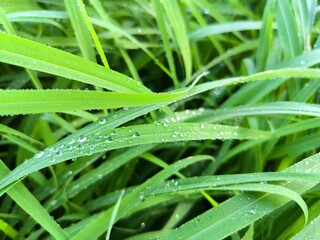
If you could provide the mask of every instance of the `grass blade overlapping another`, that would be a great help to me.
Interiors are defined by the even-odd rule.
[[[28,40],[7,34],[1,33],[0,36],[0,61],[3,62],[19,66],[56,75],[63,77],[72,79],[89,84],[100,87],[119,92],[134,93],[145,93],[150,91],[142,85],[137,83],[126,76],[114,71],[105,68],[97,64],[72,54],[53,48]]]
[[[276,196],[271,194],[242,193],[220,204],[219,207],[212,209],[195,218],[183,225],[163,239],[175,239],[182,235],[185,238],[196,239],[208,236],[212,236],[213,239],[222,239],[256,221],[266,215],[274,211],[288,202],[289,200],[285,198]],[[288,168],[283,172],[294,173],[306,173],[311,172],[314,174],[319,173],[320,169],[319,161],[320,155],[316,154]],[[299,194],[303,193],[315,186],[320,181],[310,182],[303,182],[299,181],[291,181],[281,186],[295,191]]]
[[[68,136],[68,141],[61,142],[43,151],[38,153],[31,159],[25,161],[21,166],[16,168],[0,182],[0,189],[4,189],[9,185],[23,177],[31,173],[46,167],[54,165],[58,163],[85,155],[90,155],[97,152],[108,151],[120,148],[136,146],[144,144],[161,143],[193,140],[216,139],[256,139],[270,137],[270,133],[261,131],[228,126],[207,124],[187,123],[157,123],[155,124],[150,124],[138,125],[130,127],[125,127],[113,130],[108,129],[90,134],[84,134],[77,137]],[[102,125],[106,123],[104,121]]]
[[[163,0],[165,1],[161,1],[162,5],[164,8],[168,18],[172,26],[173,31],[183,59],[184,63],[186,78],[190,78],[192,71],[192,58],[190,46],[188,39],[187,32],[187,27],[185,23],[185,19],[180,8],[180,2],[176,0]]]
[[[68,235],[57,223],[49,214],[47,211],[37,200],[22,183],[18,183],[13,187],[9,190],[7,192],[10,197],[25,211],[31,216],[45,229],[54,237],[57,239],[68,239]],[[2,180],[4,176],[10,172],[9,170],[1,160],[0,165],[1,176]]]

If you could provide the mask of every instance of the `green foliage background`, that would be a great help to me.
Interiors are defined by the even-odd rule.
[[[320,156],[318,152],[320,143],[319,70],[320,43],[317,1],[283,0],[252,1],[248,0],[213,1],[209,0],[87,0],[19,0],[1,0],[0,5],[0,186],[0,239],[189,239],[319,239],[320,231],[319,190]]]

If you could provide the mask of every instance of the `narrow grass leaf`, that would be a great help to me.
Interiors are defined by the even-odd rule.
[[[320,216],[319,216],[314,219],[303,229],[297,234],[293,237],[292,236],[291,240],[296,240],[319,239],[320,237],[320,227],[319,229],[320,223]]]
[[[121,193],[117,202],[115,205],[115,206],[111,215],[111,216],[108,227],[106,238],[106,240],[109,240],[110,238],[112,227],[115,222],[116,216],[118,212],[122,198],[125,192],[123,191],[121,191]]]
[[[26,161],[14,170],[0,182],[0,189],[4,188],[10,184],[31,173],[60,162],[86,155],[90,155],[97,152],[107,151],[120,148],[138,146],[144,144],[160,143],[210,139],[253,139],[266,138],[270,137],[270,133],[262,131],[241,128],[229,126],[207,124],[185,123],[165,123],[159,124],[150,124],[138,125],[130,127],[125,127],[114,130],[101,131],[85,135],[81,135],[74,138],[69,137],[66,143],[60,143],[36,154],[33,158]]]
[[[54,237],[57,239],[68,239],[68,235],[49,214],[47,211],[29,191],[22,183],[17,183],[14,187],[10,188],[7,192],[10,197],[26,212],[45,229]],[[1,160],[0,162],[0,173],[2,178],[9,173],[9,170]]]
[[[172,26],[177,43],[179,46],[180,50],[184,63],[185,70],[186,74],[186,78],[190,78],[192,71],[192,58],[191,51],[187,34],[187,27],[182,13],[180,7],[180,2],[176,0],[165,0],[161,2],[164,8],[168,18]]]
[[[84,3],[80,0],[71,1],[65,0],[64,2],[66,10],[70,18],[76,38],[77,38],[79,46],[81,50],[83,57],[91,61],[95,61],[95,52],[89,30],[87,26],[86,20],[83,15],[81,11],[81,6]]]
[[[257,21],[235,21],[235,22],[216,24],[208,25],[208,26],[201,28],[193,32],[189,35],[189,39],[192,41],[198,41],[204,38],[223,33],[226,33],[240,31],[255,30],[259,30],[261,27],[261,22]]]
[[[212,239],[219,239],[224,238],[252,223],[282,206],[290,200],[286,198],[272,194],[242,193],[222,203],[216,208],[210,210],[193,219],[162,239],[174,239],[181,235],[184,238],[196,239],[207,236],[212,236]],[[320,173],[320,167],[319,162],[320,154],[316,154],[288,168],[283,172],[294,173],[292,172],[306,173],[311,172],[314,174]],[[318,182],[312,182],[290,181],[290,182],[280,185],[294,191],[300,195],[315,186]]]
[[[117,219],[121,218],[127,215],[144,200],[145,196],[145,190],[158,184],[162,181],[174,174],[178,172],[179,170],[197,162],[207,160],[212,160],[211,156],[201,155],[187,158],[179,161],[171,165],[150,178],[142,184],[137,187],[129,194],[124,196],[119,209]],[[73,240],[84,240],[91,236],[99,237],[105,230],[104,226],[108,224],[110,220],[110,216],[113,212],[113,208],[111,208],[99,214],[98,216],[79,232],[70,239]]]
[[[277,1],[277,6],[276,19],[278,31],[279,36],[284,54],[286,59],[289,59],[302,53],[302,50],[300,40],[298,37],[296,22],[295,23],[291,7],[288,0],[284,0],[282,1]]]
[[[134,94],[110,92],[79,90],[4,90],[0,92],[0,115],[25,114],[36,113],[74,111],[100,109],[107,109],[138,106],[164,103],[168,103],[180,98],[184,95],[184,92],[169,93],[163,94],[154,94],[150,93],[144,94]]]
[[[142,85],[138,85],[128,77],[117,72],[107,69],[104,67],[80,57],[51,47],[4,33],[0,33],[0,61],[11,64],[44,72],[75,80],[96,86],[119,92],[134,93],[132,92],[145,93],[150,91]]]

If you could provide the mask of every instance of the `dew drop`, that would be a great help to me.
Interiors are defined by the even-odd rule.
[[[86,142],[87,141],[87,137],[85,136],[80,136],[78,140],[80,143]]]
[[[204,124],[202,124],[198,127],[200,127],[200,129],[204,129],[205,128]]]
[[[34,156],[39,159],[40,158],[44,155],[44,152],[42,151],[40,152],[39,152]]]
[[[145,227],[145,222],[141,222],[140,227],[142,229],[146,228]]]
[[[98,123],[101,125],[105,124],[106,123],[106,119],[102,118],[103,119],[99,119]]]
[[[257,212],[256,208],[252,208],[251,210],[250,208],[250,213],[252,214],[256,214]]]
[[[139,138],[140,136],[141,135],[137,132],[135,132],[132,136],[132,138]]]

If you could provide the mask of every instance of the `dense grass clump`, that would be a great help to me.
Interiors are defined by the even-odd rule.
[[[319,78],[320,47],[317,0],[218,1],[200,0],[87,0],[0,0],[0,193],[0,239],[125,239],[129,240],[166,239],[320,239],[319,185],[320,181],[320,135]]]

